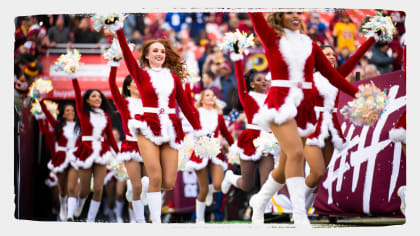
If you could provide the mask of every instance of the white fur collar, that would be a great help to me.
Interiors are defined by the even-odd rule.
[[[267,96],[267,94],[259,93],[252,91],[250,91],[249,94],[257,103],[259,106],[259,107],[263,106],[264,103]]]
[[[93,128],[92,135],[92,136],[96,137],[100,137],[107,124],[107,119],[103,110],[101,109],[95,109],[94,108],[95,112],[90,112],[90,122]]]
[[[73,147],[75,146],[76,138],[77,140],[77,135],[74,130],[75,126],[75,122],[72,122],[66,121],[66,123],[63,127],[62,131],[63,135],[67,140],[67,147]]]
[[[173,90],[175,86],[174,79],[169,69],[167,68],[162,68],[158,71],[155,70],[150,68],[145,68],[148,73],[150,77],[152,86],[154,88],[159,100],[158,102],[160,107],[168,108],[169,101],[169,97],[173,91]]]
[[[312,51],[312,40],[306,35],[302,34],[298,31],[293,32],[285,28],[285,36],[281,37],[279,41],[279,49],[284,59],[288,66],[289,80],[296,81],[304,81],[304,69],[306,62],[307,58],[311,55]]]
[[[330,83],[325,77],[320,74],[320,72],[315,72],[313,78],[314,76],[314,83],[321,96],[323,97],[324,101],[324,107],[329,108],[334,108],[335,104],[336,97],[338,92],[338,89],[331,84]]]
[[[218,111],[215,109],[213,109],[209,110],[202,107],[201,107],[199,108],[198,108],[200,115],[200,122],[203,130],[205,130],[208,132],[214,132],[216,129],[218,125]]]
[[[142,109],[143,105],[142,104],[142,100],[139,98],[137,98],[127,97],[128,104],[128,108],[130,113],[130,117],[133,118],[137,114],[142,114]]]

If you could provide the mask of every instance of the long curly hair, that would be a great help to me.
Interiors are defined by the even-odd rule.
[[[149,60],[145,58],[148,53],[151,45],[157,42],[162,44],[165,48],[165,61],[162,66],[170,69],[171,73],[177,75],[181,80],[188,76],[188,72],[186,68],[186,64],[179,54],[174,48],[171,41],[166,39],[156,39],[152,40],[147,40],[142,46],[140,50],[140,54],[139,59],[142,66],[145,67],[145,66],[150,67]]]
[[[104,112],[109,114],[110,116],[113,111],[111,106],[104,94],[99,90],[97,89],[89,89],[84,93],[83,98],[83,104],[84,112],[88,114],[89,114],[90,111],[95,112],[94,110],[87,101],[88,101],[89,97],[92,92],[96,91],[100,94],[102,102],[100,107]]]
[[[57,124],[54,131],[55,140],[58,140],[62,132],[63,128],[66,124],[67,122],[65,118],[63,117],[64,111],[67,106],[72,106],[74,110],[75,114],[74,121],[75,123],[74,132],[78,134],[80,131],[80,125],[78,117],[77,112],[73,103],[65,103],[64,105],[60,107],[59,113],[57,117]]]
[[[272,12],[267,15],[267,22],[273,29],[277,34],[278,36],[282,37],[284,33],[284,28],[285,28],[283,24],[283,15],[287,12]],[[300,30],[301,33],[303,34],[307,33],[306,32],[303,20],[301,23]]]

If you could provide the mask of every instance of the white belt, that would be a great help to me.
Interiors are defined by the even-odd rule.
[[[312,87],[312,83],[310,82],[300,82],[285,80],[272,80],[271,82],[271,86],[274,87],[295,87],[303,89],[311,89]]]
[[[161,114],[175,114],[175,108],[166,108],[160,107],[162,108],[148,107],[143,107],[143,112],[146,113],[155,113],[160,115]]]
[[[136,141],[137,143],[137,138],[132,136],[126,135],[125,139],[128,141]]]
[[[322,112],[329,112],[329,113],[333,112],[337,112],[337,108],[330,108],[315,106],[314,109],[315,107],[315,111]]]
[[[246,129],[260,130],[264,130],[262,128],[257,125],[251,124],[246,124]]]
[[[62,151],[66,152],[71,150],[74,148],[60,146],[56,146],[56,151]]]
[[[82,139],[80,140],[85,141],[95,141],[102,142],[104,141],[104,137],[100,136],[101,137],[87,136],[82,136]]]

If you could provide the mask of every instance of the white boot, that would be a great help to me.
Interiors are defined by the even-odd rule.
[[[129,217],[130,223],[136,223],[135,218],[135,214],[133,209],[129,208],[128,207]]]
[[[305,206],[305,181],[304,177],[292,177],[286,179],[286,183],[288,188],[289,193],[291,202],[292,202],[293,212],[293,216],[294,224],[296,227],[300,227],[304,226],[306,227],[310,226],[310,222],[308,218],[307,213]]]
[[[96,217],[101,203],[102,202],[98,201],[91,200],[90,204],[87,218],[87,222],[95,222]]]
[[[306,212],[308,212],[309,208],[313,205],[316,195],[317,194],[313,192],[316,188],[316,186],[312,188],[311,188],[305,184],[305,204]]]
[[[66,220],[67,212],[67,196],[61,196],[59,193],[59,197],[60,207],[59,216],[61,221],[65,221]]]
[[[162,196],[161,192],[148,192],[147,195],[147,199],[149,207],[150,213],[150,218],[152,222],[152,223],[156,223],[160,224],[161,222],[161,214],[162,200]]]
[[[148,205],[147,198],[147,194],[149,182],[149,178],[146,176],[145,176],[141,178],[142,190],[140,197],[140,200],[142,200],[144,206]]]
[[[68,197],[67,204],[68,208],[67,213],[67,221],[73,221],[74,217],[74,213],[76,208],[77,203],[77,199],[74,197]]]
[[[196,204],[195,208],[196,216],[196,223],[199,224],[205,224],[205,210],[206,204],[205,202],[201,202],[196,199]]]
[[[406,196],[406,187],[405,185],[400,187],[399,188],[397,192],[397,195],[400,197],[401,201],[400,209],[403,215],[405,216],[406,202],[405,200]]]
[[[229,191],[229,190],[232,184],[233,185],[236,187],[237,187],[237,180],[242,176],[238,175],[235,175],[232,170],[228,170],[226,173],[221,185],[221,189],[224,195],[225,194]]]
[[[122,212],[122,208],[123,210],[124,202],[122,201],[118,201],[118,199],[115,203],[114,213],[115,213],[117,220],[118,223],[123,223]]]
[[[211,206],[212,202],[213,202],[213,198],[214,188],[212,184],[209,184],[208,187],[208,193],[207,193],[205,201],[206,205],[207,206]]]
[[[138,223],[146,223],[144,213],[144,206],[142,201],[140,200],[135,200],[131,202],[133,203],[132,204],[134,213],[135,221]]]
[[[75,218],[76,217],[80,217],[81,214],[84,206],[84,204],[87,198],[80,198],[79,197],[77,206],[74,213]]]
[[[252,196],[249,203],[253,210],[252,217],[251,217],[253,225],[254,224],[263,224],[264,222],[264,211],[266,207],[268,202],[276,192],[278,192],[284,184],[279,183],[272,178],[271,173],[270,173],[266,181],[263,185],[258,193]]]

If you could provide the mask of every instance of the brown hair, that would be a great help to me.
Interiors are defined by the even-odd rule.
[[[148,54],[150,46],[155,43],[161,43],[165,48],[165,61],[162,67],[166,67],[170,69],[171,73],[177,75],[181,80],[186,77],[188,76],[188,71],[186,70],[186,66],[185,62],[181,57],[177,51],[171,46],[171,42],[169,40],[163,39],[156,39],[154,40],[149,40],[145,42],[142,46],[140,50],[140,54],[139,58],[140,62],[143,67],[145,66],[150,67],[150,65],[146,56]]]
[[[211,89],[203,89],[205,90],[201,91],[200,96],[196,103],[195,104],[196,107],[198,108],[203,106],[202,102],[204,98],[204,95],[206,91],[210,91],[214,93]],[[215,102],[213,108],[217,110],[220,114],[222,111],[222,109],[218,106],[217,102]]]
[[[282,18],[285,12],[272,12],[267,15],[267,22],[270,26],[276,32],[278,36],[282,37],[284,33],[284,27]],[[301,22],[300,32],[303,34],[305,34],[305,27],[303,22]]]

